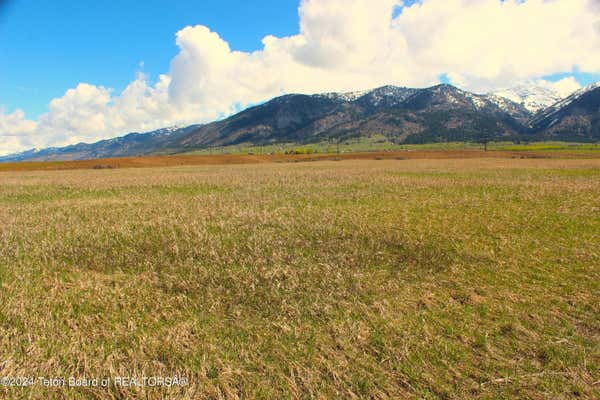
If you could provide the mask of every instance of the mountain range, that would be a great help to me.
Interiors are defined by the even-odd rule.
[[[448,141],[509,140],[558,140],[587,142],[600,140],[600,82],[562,99],[546,88],[520,87],[484,95],[471,93],[447,84],[420,89],[391,86],[386,86],[367,91],[346,93],[331,93],[311,95],[291,94],[275,98],[263,104],[249,108],[225,119],[202,125],[193,125],[182,128],[165,128],[146,133],[134,133],[89,144],[83,143],[57,148],[36,149],[0,157],[0,161],[69,160],[159,154],[173,154],[217,146],[240,145],[267,145],[281,143],[314,143],[326,141],[341,141],[362,136],[383,135],[397,143],[420,143]]]

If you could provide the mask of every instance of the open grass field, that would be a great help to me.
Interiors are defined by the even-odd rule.
[[[475,399],[600,399],[600,159],[486,158],[471,158],[356,160],[117,169],[0,172],[0,377],[32,377],[37,380],[29,387],[0,386],[0,398],[15,399]],[[169,387],[45,387],[36,378],[176,376],[187,377],[189,385]]]
[[[367,136],[342,140],[339,144],[331,142],[319,142],[311,144],[293,143],[288,143],[259,146],[248,144],[242,144],[196,150],[182,154],[191,155],[242,154],[263,154],[292,152],[305,153],[334,153],[338,151],[345,153],[367,152],[412,151],[420,152],[425,151],[452,151],[483,150],[483,144],[474,142],[447,142],[416,144],[404,144],[393,142],[388,138],[382,135]],[[554,153],[600,155],[600,143],[585,143],[550,141],[515,144],[509,141],[503,142],[490,142],[487,147],[490,152],[537,152],[541,151]]]
[[[10,162],[0,163],[0,172],[7,171],[61,170],[78,169],[105,169],[128,168],[167,167],[191,165],[219,165],[242,164],[277,163],[320,161],[362,160],[397,160],[420,159],[456,159],[491,158],[600,158],[600,152],[589,149],[568,151],[565,147],[560,150],[550,150],[543,148],[536,150],[510,149],[484,151],[480,149],[451,147],[445,149],[437,147],[429,148],[425,146],[404,149],[373,151],[365,151],[323,152],[307,154],[287,154],[281,153],[267,154],[263,152],[251,153],[238,152],[227,154],[210,154],[203,152],[195,154],[162,155],[112,158],[66,161],[26,162]]]

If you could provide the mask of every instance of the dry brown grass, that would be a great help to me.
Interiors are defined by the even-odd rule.
[[[190,385],[177,388],[20,388],[0,387],[0,398],[146,399],[405,398],[593,398],[599,396],[600,359],[600,159],[511,159],[467,158],[191,166],[164,168],[2,172],[0,181],[0,376],[148,376],[182,374],[190,378]]]
[[[478,150],[412,150],[405,151],[364,152],[333,154],[301,154],[297,155],[289,154],[257,155],[229,154],[219,155],[183,155],[130,157],[67,161],[0,163],[0,171],[64,170],[73,169],[101,169],[180,166],[191,165],[220,165],[318,161],[365,160],[428,159],[460,159],[483,158],[507,158],[512,159],[537,158],[600,158],[600,152],[573,152],[515,151],[492,151],[486,152]]]

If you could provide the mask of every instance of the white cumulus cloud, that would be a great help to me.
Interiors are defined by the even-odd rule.
[[[175,34],[179,52],[171,62],[169,71],[152,84],[141,73],[119,94],[107,88],[82,83],[50,102],[48,112],[34,121],[27,120],[19,109],[11,114],[0,112],[0,154],[35,146],[61,145],[116,136],[132,131],[143,131],[176,124],[180,125],[208,121],[226,116],[244,107],[284,93],[297,92],[308,93],[365,89],[387,84],[410,86],[426,86],[437,83],[443,73],[455,84],[469,90],[484,92],[532,81],[566,95],[580,87],[571,75],[557,82],[544,81],[539,77],[575,70],[592,73],[600,73],[600,4],[596,0],[424,0],[407,6],[398,0],[302,0],[299,7],[300,32],[288,37],[265,36],[259,50],[252,52],[235,51],[218,33],[203,25],[185,27]]]
[[[571,76],[559,80],[555,82],[551,82],[546,80],[541,79],[535,82],[539,85],[553,90],[558,93],[562,97],[566,97],[576,91],[582,88],[579,83],[575,78]]]

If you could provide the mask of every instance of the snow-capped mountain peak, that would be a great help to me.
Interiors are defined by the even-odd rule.
[[[551,88],[533,84],[523,84],[510,88],[502,89],[488,94],[490,95],[505,98],[514,102],[523,105],[528,110],[533,113],[535,113],[554,104],[562,99],[562,97],[559,92]]]

